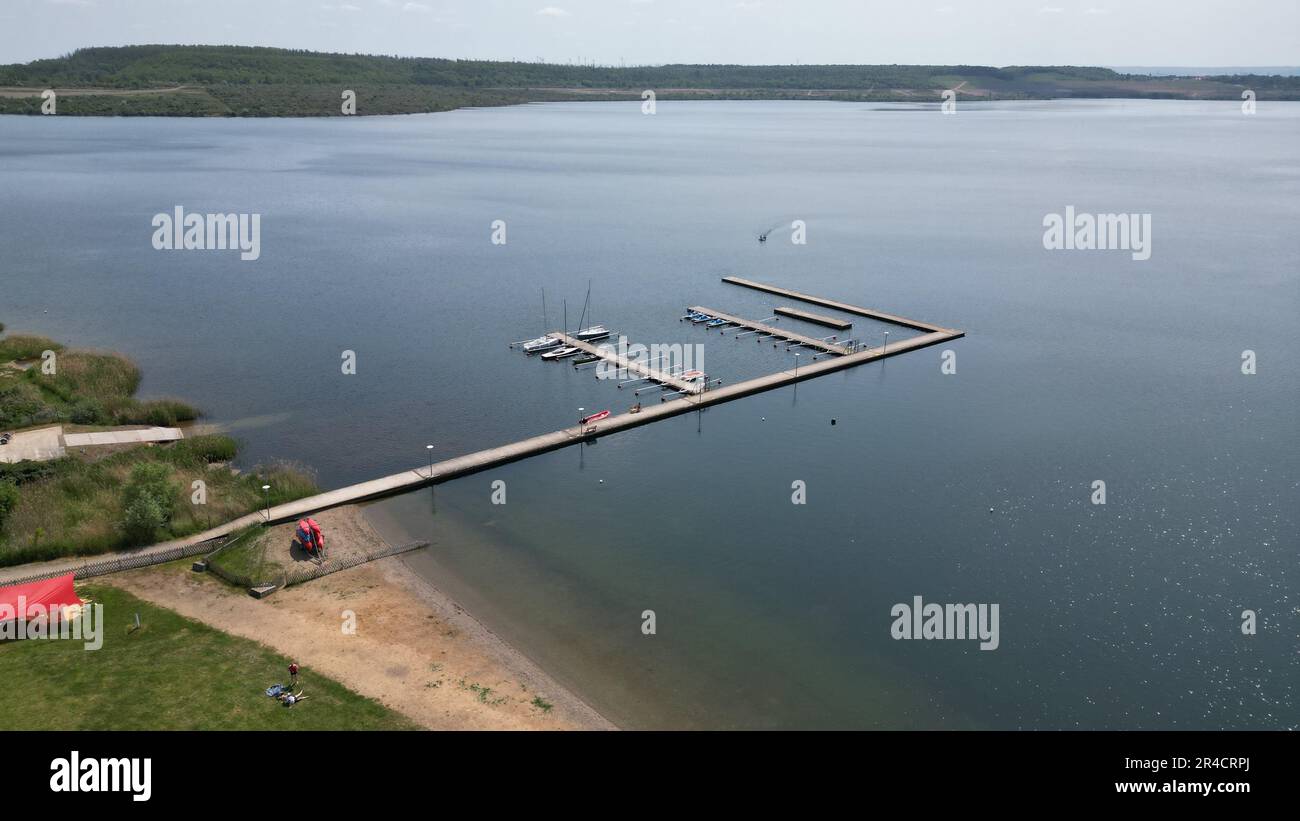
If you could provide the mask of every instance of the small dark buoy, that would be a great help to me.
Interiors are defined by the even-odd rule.
[[[831,423],[832,426],[835,426],[837,423],[836,419],[832,418]]]

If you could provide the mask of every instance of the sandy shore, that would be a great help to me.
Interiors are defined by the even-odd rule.
[[[310,670],[325,674],[432,729],[614,729],[613,725],[467,613],[443,593],[407,568],[398,557],[389,557],[276,592],[272,597],[259,601],[207,574],[196,573],[174,563],[96,578],[93,583],[114,584],[144,599],[233,634],[259,641]],[[384,543],[356,506],[346,506],[318,514],[330,551],[347,552]],[[349,635],[343,629],[348,611],[355,615],[355,632]],[[309,673],[302,681],[310,689]]]

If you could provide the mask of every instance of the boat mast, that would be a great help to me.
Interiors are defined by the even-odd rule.
[[[586,315],[589,302],[591,283],[589,279],[589,284],[584,302],[583,312],[578,325],[578,331],[581,332],[584,328],[583,324]]]

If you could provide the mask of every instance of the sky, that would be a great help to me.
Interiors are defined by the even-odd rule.
[[[411,56],[618,64],[709,63],[780,64],[800,63],[1160,66],[1286,66],[1300,64],[1300,0],[833,0],[0,0],[0,64],[58,56],[81,47],[151,43],[235,44]]]

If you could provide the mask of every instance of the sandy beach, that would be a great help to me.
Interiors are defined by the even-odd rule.
[[[505,643],[449,597],[406,567],[399,557],[389,557],[279,591],[260,601],[208,574],[196,573],[179,563],[151,567],[96,579],[235,635],[259,641],[307,668],[329,676],[430,729],[493,729],[514,730],[615,729],[612,724],[555,681],[519,651]],[[325,531],[332,555],[383,545],[383,541],[357,506],[346,506],[315,515]],[[348,633],[344,627],[354,620],[355,632]],[[310,689],[309,674],[302,682]]]

